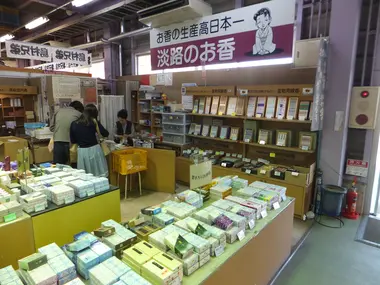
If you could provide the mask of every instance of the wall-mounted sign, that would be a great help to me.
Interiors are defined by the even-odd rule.
[[[199,164],[194,164],[190,166],[190,189],[193,189],[204,186],[211,183],[212,181],[212,165],[211,161],[207,161]]]
[[[62,48],[26,42],[14,41],[7,41],[5,42],[7,57],[12,58],[26,59],[37,60],[45,62],[53,62],[61,64],[63,63],[70,64],[75,64],[79,66],[86,66],[91,65],[91,57],[89,57],[88,51],[84,50]]]
[[[36,95],[37,93],[37,87],[35,86],[0,86],[0,94],[13,95]]]
[[[366,161],[350,159],[347,160],[346,169],[346,174],[351,175],[362,177],[367,177],[368,173],[368,162]]]
[[[267,2],[225,12],[163,27],[152,29],[150,33],[151,58],[152,70],[166,69],[193,66],[200,66],[204,64],[226,63],[292,57],[295,8],[295,0],[273,0]]]

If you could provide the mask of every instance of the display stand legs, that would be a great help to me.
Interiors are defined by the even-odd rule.
[[[125,199],[127,199],[128,188],[131,192],[132,188],[132,179],[129,179],[129,183],[130,183],[128,186],[128,176],[130,175],[126,175],[125,178]],[[140,172],[137,172],[139,180],[139,188],[140,196],[142,195],[141,180],[141,176]],[[119,178],[120,174],[118,174],[118,180],[119,182]]]

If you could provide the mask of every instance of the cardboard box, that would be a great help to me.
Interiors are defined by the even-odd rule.
[[[34,146],[34,158],[31,151],[30,157],[32,158],[32,162],[37,164],[42,163],[49,162],[53,161],[53,153],[48,151],[48,146],[40,146],[36,145],[38,146]]]
[[[315,170],[316,163],[314,163],[308,167],[291,166],[289,167],[291,167],[298,171],[293,173],[288,171],[285,172],[285,177],[276,177],[275,175],[271,176],[272,178],[282,180],[287,183],[304,187],[309,185],[313,183],[314,178]],[[277,166],[286,168],[290,166],[277,165],[271,165],[273,168]]]
[[[17,154],[19,149],[22,149],[29,146],[27,140],[17,137],[12,136],[8,136],[6,137],[0,137],[0,160],[3,161],[6,156],[10,156],[10,157],[12,161],[17,160]]]

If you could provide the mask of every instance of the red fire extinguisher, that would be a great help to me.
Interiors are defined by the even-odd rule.
[[[359,215],[356,211],[358,195],[356,187],[356,184],[357,178],[355,177],[351,188],[348,192],[346,196],[346,205],[345,209],[343,213],[343,216],[349,219],[358,219]]]

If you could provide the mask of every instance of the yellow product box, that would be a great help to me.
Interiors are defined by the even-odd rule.
[[[178,277],[178,275],[174,274],[174,272],[165,267],[165,266],[154,260],[150,260],[142,266],[142,276],[147,279],[153,281],[153,284],[156,284],[169,285],[171,281]]]
[[[143,241],[137,244],[133,247],[139,250],[151,258],[156,255],[160,253],[161,253],[161,251],[152,245],[147,242]]]
[[[152,258],[155,260],[159,263],[163,265],[175,273],[178,273],[178,275],[180,278],[181,281],[183,277],[183,267],[182,263],[165,253],[161,253],[156,255]]]
[[[138,268],[139,269],[134,271],[139,272],[142,264],[146,263],[146,262],[152,258],[145,254],[141,251],[134,247],[132,247],[125,250],[124,249],[123,256],[123,261],[132,267],[134,267],[133,266]]]

